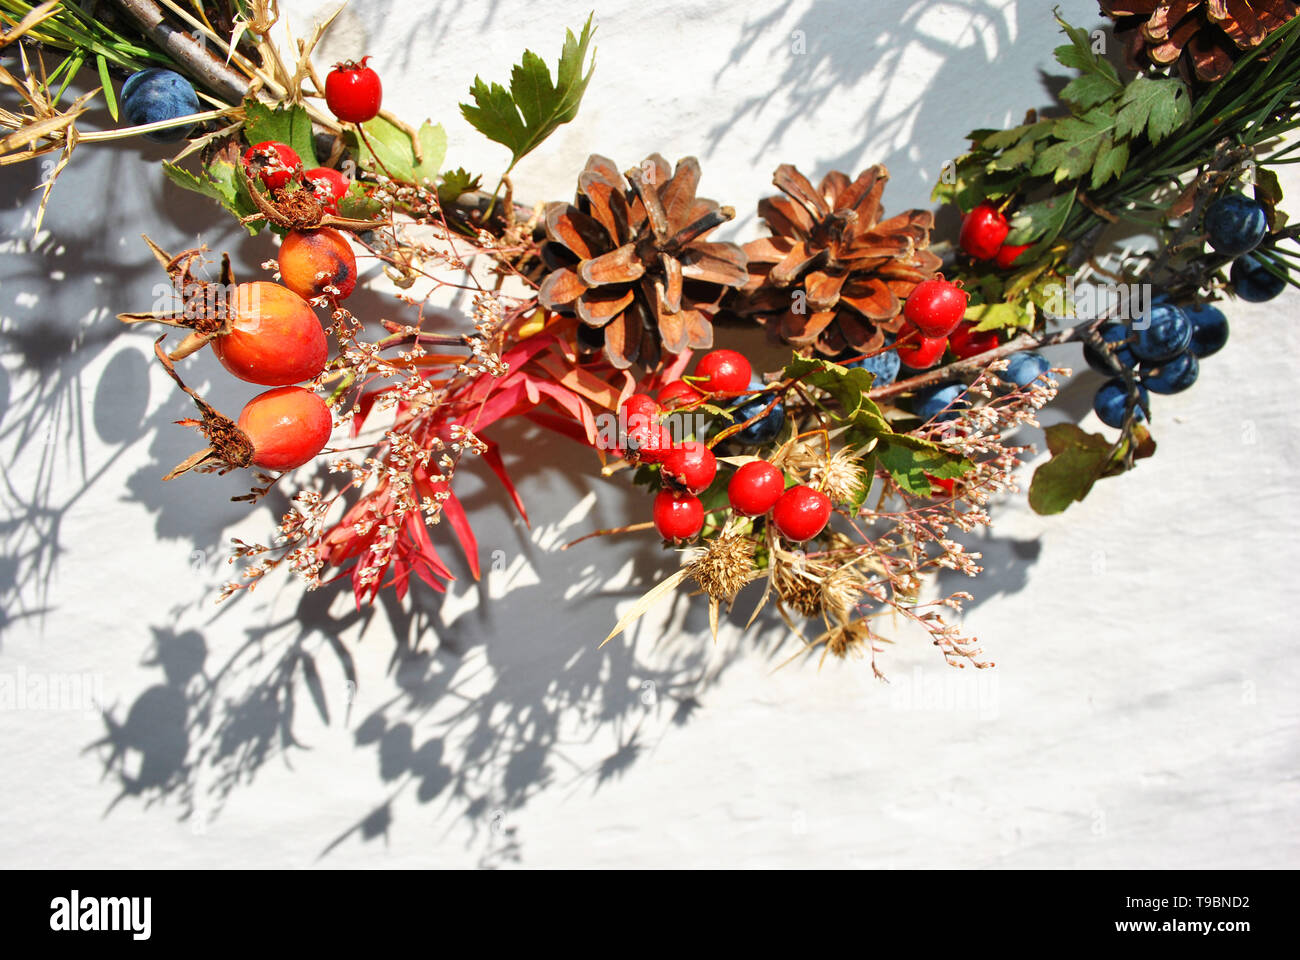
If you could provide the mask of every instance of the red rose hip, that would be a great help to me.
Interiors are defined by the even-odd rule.
[[[666,384],[659,392],[658,401],[665,408],[671,408],[693,402],[701,398],[701,394],[689,382],[679,379]]]
[[[662,461],[661,474],[667,484],[676,489],[692,494],[697,494],[708,488],[716,475],[717,467],[715,456],[709,448],[699,441],[692,440],[670,450]]]
[[[703,379],[697,381],[700,389],[711,393],[738,394],[744,392],[748,389],[752,376],[752,369],[748,360],[741,354],[732,350],[720,349],[709,352],[702,357],[697,365],[695,374]]]
[[[728,499],[733,510],[742,515],[749,517],[763,516],[772,508],[784,493],[785,479],[782,471],[765,461],[757,460],[744,464],[738,468],[728,485]]]
[[[240,413],[237,424],[250,440],[254,449],[251,465],[274,471],[284,471],[303,465],[319,454],[329,440],[333,425],[331,413],[323,400],[313,392],[297,386],[286,386],[267,391],[250,400]]]
[[[249,148],[242,157],[246,172],[250,179],[259,178],[268,189],[279,190],[302,173],[302,163],[297,153],[288,145],[272,141],[264,141]]]
[[[939,338],[948,336],[960,324],[967,306],[968,294],[955,284],[941,278],[931,278],[917,285],[907,299],[904,306],[904,314],[926,337]]]
[[[337,215],[339,211],[338,204],[348,192],[351,181],[338,171],[327,167],[318,167],[303,172],[303,179],[328,213]]]
[[[656,495],[653,505],[653,519],[656,529],[665,540],[686,540],[696,536],[702,528],[704,515],[701,501],[696,496],[677,494],[668,490],[662,490]]]
[[[213,349],[220,363],[232,374],[242,380],[266,386],[284,386],[316,378],[324,368],[328,355],[328,345],[325,333],[314,311],[301,297],[285,287],[268,281],[255,281],[239,284],[235,290],[235,302],[228,306],[230,314],[230,332],[212,340]]]
[[[811,539],[821,533],[828,523],[832,507],[830,499],[823,493],[807,485],[798,485],[784,492],[773,507],[772,519],[777,529],[786,539],[796,542],[801,542]]]
[[[964,251],[976,259],[989,260],[996,256],[1009,232],[1009,226],[1005,216],[991,204],[981,203],[972,209],[963,219],[959,236],[959,244]]]

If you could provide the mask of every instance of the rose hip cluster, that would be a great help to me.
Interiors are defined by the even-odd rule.
[[[625,446],[618,451],[635,463],[658,465],[663,486],[653,501],[653,523],[663,539],[678,542],[694,539],[704,527],[705,510],[699,495],[713,485],[718,473],[718,461],[710,448],[698,439],[676,443],[671,430],[659,419],[674,407],[706,398],[742,398],[732,419],[745,424],[772,405],[773,409],[738,434],[744,442],[754,442],[753,437],[773,439],[784,423],[784,411],[765,397],[746,398],[755,387],[751,365],[744,356],[733,350],[715,350],[702,356],[690,380],[675,380],[661,388],[657,399],[642,393],[630,395],[620,407],[620,416],[625,426]],[[785,474],[765,460],[751,460],[738,467],[726,487],[730,510],[747,518],[769,516],[780,534],[790,541],[803,542],[821,534],[830,519],[831,501],[823,492],[801,483],[786,489]],[[780,421],[774,430],[769,425],[775,418]]]

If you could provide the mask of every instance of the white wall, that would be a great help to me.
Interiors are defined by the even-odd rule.
[[[160,146],[82,151],[61,182],[35,253],[29,242],[36,170],[7,167],[0,200],[7,256],[0,261],[0,441],[3,445],[0,675],[91,674],[108,712],[26,709],[1,714],[0,863],[17,866],[810,865],[849,866],[1295,866],[1298,668],[1291,621],[1297,482],[1292,389],[1299,297],[1230,308],[1233,338],[1189,393],[1155,402],[1159,455],[1057,518],[1038,518],[1018,499],[1002,505],[966,620],[999,666],[979,675],[951,670],[919,637],[904,633],[882,659],[893,685],[878,684],[861,663],[778,666],[791,650],[777,625],[740,636],[752,598],[745,596],[715,649],[700,604],[656,611],[629,641],[595,647],[623,608],[674,564],[648,537],[559,547],[582,533],[643,518],[649,505],[622,483],[600,482],[577,448],[520,432],[503,437],[535,525],[530,533],[513,519],[496,487],[472,477],[467,496],[491,572],[480,586],[460,579],[445,600],[421,594],[406,612],[387,603],[358,614],[347,595],[308,594],[274,580],[237,604],[212,606],[223,540],[265,535],[273,515],[228,502],[241,480],[187,477],[163,487],[160,474],[193,449],[184,400],[147,358],[149,333],[120,330],[112,314],[146,305],[159,274],[136,237],[232,249],[247,273],[274,251],[161,181]],[[811,171],[888,163],[890,208],[927,204],[929,186],[970,128],[1001,124],[1046,103],[1057,31],[1047,4],[971,0],[949,3],[610,1],[599,7],[598,70],[578,118],[518,168],[517,193],[527,199],[567,197],[589,151],[630,164],[652,150],[702,158],[704,194],[750,212],[782,160]],[[505,151],[473,135],[454,108],[475,73],[501,80],[524,45],[554,59],[564,26],[585,17],[586,2],[405,3],[355,0],[323,61],[371,52],[398,113],[441,120],[450,132],[449,163],[497,172]],[[236,409],[247,395],[204,356],[188,368],[218,406]],[[1054,417],[1082,417],[1098,380],[1086,371],[1063,391]],[[1095,4],[1074,0],[1061,6],[1072,22],[1096,25]],[[320,708],[302,666],[306,655],[319,675]],[[301,28],[317,5],[288,3]],[[1061,348],[1058,362],[1081,367],[1077,351]]]

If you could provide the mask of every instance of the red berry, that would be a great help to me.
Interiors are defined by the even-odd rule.
[[[949,337],[949,344],[955,357],[960,360],[969,358],[996,348],[999,344],[999,339],[995,330],[975,332],[976,323],[962,323]]]
[[[704,515],[702,502],[694,495],[680,495],[668,490],[662,490],[656,495],[653,505],[653,519],[656,529],[665,540],[683,540],[693,538],[702,530]]]
[[[987,203],[981,203],[972,209],[963,219],[959,236],[959,244],[964,251],[976,259],[987,260],[996,256],[1009,232],[1009,226],[1005,217],[999,210]]]
[[[941,278],[932,278],[917,284],[905,302],[904,315],[927,337],[940,338],[948,336],[960,323],[967,306],[968,294],[955,284]]]
[[[268,189],[278,190],[300,175],[302,170],[301,160],[296,152],[286,144],[272,141],[265,141],[249,148],[242,157],[246,172],[250,179],[259,177]]]
[[[660,405],[655,399],[644,393],[633,393],[620,406],[629,425],[633,417],[638,415],[647,419],[657,419],[660,412]]]
[[[953,495],[955,484],[955,480],[951,478],[939,478],[927,473],[925,475],[933,488],[937,488],[943,491],[948,497]]]
[[[322,450],[331,435],[333,424],[329,408],[317,394],[298,386],[286,386],[267,391],[250,400],[240,413],[237,424],[252,442],[254,450],[252,465],[275,471],[289,470],[308,462]]]
[[[669,409],[699,400],[702,394],[686,381],[678,379],[666,384],[659,392],[658,399],[660,404]]]
[[[738,468],[728,485],[728,498],[733,510],[745,516],[754,517],[766,514],[784,493],[785,481],[782,471],[765,461],[757,460],[744,464]]]
[[[670,450],[662,461],[661,474],[666,482],[674,488],[696,495],[708,488],[716,475],[717,467],[715,456],[710,449],[701,442],[692,440]]]
[[[995,257],[995,261],[998,267],[1005,269],[1010,269],[1017,257],[1031,246],[1030,244],[1016,245],[1004,245],[998,251]]]
[[[666,427],[638,415],[630,420],[627,435],[625,457],[635,463],[661,463],[674,448],[672,432]]]
[[[347,298],[356,286],[357,272],[355,256],[346,238],[340,232],[329,228],[307,231],[293,231],[286,235],[279,251],[278,266],[282,282],[290,289],[304,299],[313,299],[322,295],[327,285],[339,291],[332,297],[338,301]]]
[[[820,534],[827,524],[831,513],[831,501],[825,494],[807,485],[798,485],[784,492],[773,507],[772,517],[777,529],[786,539],[796,542],[803,542]]]
[[[328,213],[337,215],[339,211],[338,204],[348,191],[351,181],[337,170],[325,167],[318,167],[303,172],[303,179]]]
[[[720,349],[709,352],[702,357],[697,365],[695,374],[703,379],[697,382],[700,389],[708,393],[739,394],[745,392],[749,387],[752,376],[752,369],[748,360],[741,354],[732,350]]]
[[[382,99],[382,85],[378,74],[365,64],[369,57],[365,57],[359,62],[347,62],[336,65],[326,77],[324,93],[327,105],[338,119],[345,122],[362,123],[371,120],[379,113]]]
[[[302,298],[287,288],[268,281],[254,281],[236,286],[234,303],[229,306],[231,330],[212,341],[213,349],[219,361],[230,373],[244,381],[270,386],[282,386],[312,379],[321,373],[328,357],[328,345],[324,330],[312,309]]]
[[[915,326],[907,326],[901,331],[897,341],[897,352],[902,363],[913,369],[925,369],[933,365],[943,354],[948,342],[947,337],[925,337]]]

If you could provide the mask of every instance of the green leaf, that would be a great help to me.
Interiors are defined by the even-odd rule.
[[[193,191],[215,200],[238,219],[256,212],[256,208],[239,181],[234,164],[225,160],[215,159],[204,168],[202,177],[166,160],[162,165],[168,179],[185,189]],[[265,224],[264,220],[243,224],[251,235],[256,235]]]
[[[354,219],[369,220],[376,216],[382,208],[381,204],[367,195],[365,188],[359,183],[354,181],[349,184],[347,192],[338,202],[340,216]]]
[[[481,177],[477,175],[472,175],[461,166],[456,169],[443,174],[438,189],[439,198],[441,203],[446,204],[454,203],[462,194],[479,189],[481,185]]]
[[[1031,143],[1044,138],[1050,131],[1053,122],[1046,120],[994,132],[977,141],[983,149],[994,151],[1005,149],[1015,144],[1022,143],[1027,141]]]
[[[1130,82],[1119,101],[1120,107],[1115,120],[1115,135],[1117,139],[1137,136],[1145,130],[1147,137],[1154,144],[1171,134],[1190,118],[1191,111],[1190,98],[1185,84],[1178,78],[1153,78],[1139,75]]]
[[[1037,468],[1033,476],[1028,498],[1031,509],[1040,514],[1047,515],[1063,512],[1071,503],[1083,500],[1110,464],[1112,444],[1103,435],[1086,433],[1074,423],[1062,423],[1047,428],[1045,432],[1051,459]]]
[[[1080,117],[1067,117],[1056,121],[1052,135],[1061,141],[1048,147],[1039,154],[1030,171],[1034,176],[1052,174],[1056,182],[1080,178],[1091,168],[1100,148],[1110,137],[1116,123],[1114,115],[1099,106]]]
[[[115,122],[119,120],[118,106],[111,78],[108,72],[108,62],[102,54],[97,54],[96,58],[98,71],[102,89],[110,115]]]
[[[377,174],[383,174],[401,182],[424,186],[426,181],[434,182],[437,177],[446,152],[446,134],[441,124],[435,125],[426,122],[421,125],[418,134],[423,153],[423,160],[417,163],[409,135],[399,127],[381,117],[376,117],[361,126],[365,136],[357,139],[357,158],[359,165]]]
[[[1017,303],[997,302],[969,306],[964,313],[964,320],[975,324],[975,332],[1000,329],[1010,329],[1018,327],[1030,327],[1033,323],[1033,316],[1029,314]]]
[[[594,68],[594,50],[591,64],[584,76],[583,71],[593,30],[590,14],[578,38],[568,29],[554,80],[543,59],[531,51],[525,51],[522,62],[512,68],[509,91],[497,83],[487,84],[477,76],[470,90],[475,104],[460,104],[461,110],[467,121],[488,138],[507,147],[512,153],[511,167],[540,144],[560,125],[573,120]]]
[[[1280,182],[1275,172],[1261,165],[1256,167],[1254,193],[1255,199],[1265,209],[1270,233],[1285,225],[1287,215],[1277,207],[1283,198],[1283,193]]]
[[[1010,219],[1010,231],[1005,240],[1006,244],[1017,245],[1040,241],[1051,242],[1064,226],[1074,202],[1074,192],[1070,191],[1022,207]]]
[[[1115,144],[1108,137],[1099,150],[1091,172],[1090,183],[1090,188],[1094,190],[1112,178],[1118,179],[1127,165],[1129,154],[1129,145],[1127,141]]]
[[[1123,85],[1116,80],[1099,73],[1085,73],[1074,79],[1062,89],[1060,97],[1073,107],[1080,110],[1085,110],[1112,98],[1123,89]]]
[[[929,496],[933,490],[929,476],[941,479],[957,479],[974,467],[970,460],[959,457],[942,449],[915,448],[890,438],[890,442],[883,443],[875,449],[879,465],[885,469],[902,489],[915,495]]]
[[[315,153],[311,118],[301,104],[287,107],[278,106],[273,109],[257,100],[251,98],[244,101],[245,124],[245,135],[250,145],[271,141],[287,144],[297,153],[305,170],[319,166]]]

